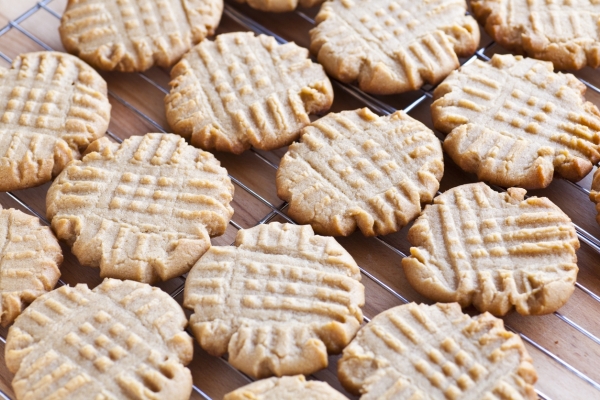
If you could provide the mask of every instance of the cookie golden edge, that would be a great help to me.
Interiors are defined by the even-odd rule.
[[[223,400],[248,400],[262,398],[261,396],[272,396],[277,393],[271,392],[282,392],[285,390],[293,390],[293,394],[285,397],[287,399],[298,398],[293,396],[303,394],[307,400],[321,399],[340,400],[347,400],[347,398],[324,381],[306,381],[304,375],[291,376],[274,377],[257,381],[244,386],[226,394]]]
[[[597,213],[596,220],[599,225],[600,223],[600,168],[594,173],[593,177],[590,194],[589,196],[590,200],[596,204],[596,209]]]
[[[310,86],[301,87],[299,94],[306,113],[306,120],[303,125],[294,131],[287,132],[275,141],[252,141],[244,135],[239,135],[240,129],[233,131],[236,137],[233,141],[229,132],[225,132],[213,123],[207,124],[201,129],[197,128],[197,118],[201,121],[206,118],[199,109],[192,115],[186,115],[191,110],[199,108],[189,101],[183,105],[177,105],[184,97],[183,91],[190,91],[189,85],[184,85],[187,73],[196,73],[186,60],[186,56],[206,44],[207,40],[191,48],[171,70],[169,85],[171,89],[164,99],[166,119],[173,132],[183,137],[194,146],[209,151],[220,151],[232,153],[238,155],[248,150],[253,146],[257,149],[267,151],[274,150],[289,145],[300,136],[302,128],[310,123],[308,115],[320,115],[326,112],[331,108],[334,98],[334,93],[332,85],[321,64],[311,61],[311,67],[320,69],[323,79],[317,81]],[[258,40],[263,44],[279,46],[292,46],[300,50],[306,50],[292,42],[277,44],[273,37],[262,34],[256,35],[254,33],[232,32],[218,35],[211,41],[215,43],[221,35],[249,34],[253,40]],[[193,90],[204,93],[204,88],[200,85]],[[264,43],[269,41],[273,43]],[[306,59],[310,60],[307,55]]]
[[[452,72],[460,66],[458,57],[467,57],[474,54],[480,44],[480,31],[476,20],[471,15],[465,15],[460,23],[456,23],[447,29],[450,33],[438,29],[436,33],[444,36],[452,47],[451,51],[454,57],[453,63],[445,65],[439,74],[434,75],[431,69],[425,73],[419,72],[417,78],[401,83],[392,78],[392,72],[388,66],[381,62],[369,67],[371,73],[367,75],[367,69],[361,66],[366,62],[362,59],[360,65],[352,65],[330,49],[325,38],[319,38],[320,32],[319,25],[329,19],[335,17],[335,12],[327,7],[330,2],[339,0],[328,0],[322,4],[321,8],[315,19],[315,27],[310,30],[310,51],[324,68],[327,74],[347,84],[357,82],[360,89],[368,93],[378,95],[389,95],[398,94],[421,88],[426,83],[436,85]],[[466,13],[468,7],[464,1],[464,8]]]
[[[352,292],[357,298],[343,321],[334,320],[317,328],[309,328],[318,333],[305,342],[299,355],[283,360],[274,365],[268,354],[259,360],[251,359],[246,355],[233,355],[231,350],[237,343],[234,338],[239,342],[246,340],[239,331],[245,326],[241,325],[234,331],[220,318],[204,321],[196,321],[195,309],[200,303],[193,296],[191,283],[202,267],[203,258],[209,257],[225,246],[212,246],[198,261],[190,271],[185,284],[183,307],[192,310],[189,321],[189,326],[201,348],[217,358],[229,353],[229,363],[241,371],[257,379],[272,377],[280,377],[285,375],[310,374],[327,367],[329,363],[328,355],[339,354],[350,342],[360,328],[363,318],[362,308],[365,303],[365,289],[361,282],[360,269],[350,254],[332,237],[315,235],[310,225],[299,225],[275,222],[270,222],[278,229],[305,229],[311,233],[312,237],[327,241],[325,248],[327,253],[338,251],[339,255],[327,255],[337,263],[347,269],[348,277],[356,281],[356,292]],[[238,230],[233,247],[243,247],[247,236],[254,235],[261,225],[252,228]],[[264,254],[271,254],[270,249],[265,249]],[[244,349],[237,349],[238,353]]]
[[[483,0],[476,0],[471,2],[471,6],[476,19],[485,29],[488,34],[501,46],[517,54],[527,54],[533,58],[552,62],[557,69],[579,70],[585,67],[598,68],[600,64],[600,44],[588,50],[574,40],[563,42],[552,42],[538,38],[525,36],[518,26],[508,26],[503,19],[504,14],[501,1]]]
[[[90,52],[84,52],[79,44],[80,35],[73,35],[72,28],[68,26],[71,22],[69,12],[71,6],[81,2],[81,0],[69,0],[62,16],[58,30],[61,41],[67,52],[80,58],[94,67],[105,71],[132,72],[143,72],[155,66],[169,68],[179,61],[183,54],[196,44],[208,37],[214,35],[222,16],[224,5],[223,0],[181,0],[183,11],[191,28],[189,33],[191,42],[181,51],[171,53],[163,51],[159,53],[145,54],[145,58],[141,59],[130,50],[124,48],[121,43],[110,42],[99,44],[95,50]],[[200,9],[207,1],[211,1],[216,8],[209,19],[204,18],[205,13],[201,13],[194,9],[194,5]]]
[[[0,159],[0,191],[5,192],[31,188],[39,186],[51,181],[65,168],[68,163],[79,158],[78,152],[74,150],[63,140],[58,138],[55,143],[53,152],[54,154],[52,161],[44,160],[46,162],[36,163],[30,159],[26,159],[21,162],[7,158]]]
[[[47,243],[48,247],[43,254],[37,254],[38,258],[44,256],[44,263],[43,270],[40,269],[44,278],[34,277],[40,281],[44,287],[43,291],[36,292],[29,290],[6,292],[0,293],[1,300],[0,319],[0,323],[4,328],[11,324],[25,309],[25,308],[37,298],[52,290],[61,276],[60,267],[63,261],[63,257],[62,250],[56,238],[49,227],[43,226],[38,218],[26,214],[13,208],[5,209],[0,204],[0,214],[7,213],[11,214],[10,218],[19,219],[21,222],[29,224],[43,233],[43,240]],[[0,253],[0,257],[5,256]]]
[[[13,61],[9,68],[5,68],[7,72],[19,68],[24,59],[30,57],[38,57],[42,55],[49,55],[53,57],[65,57],[82,69],[80,76],[87,80],[86,84],[94,91],[93,96],[102,100],[104,105],[94,112],[97,117],[96,121],[85,125],[80,133],[91,135],[89,139],[78,138],[73,143],[68,143],[61,137],[32,132],[34,135],[38,134],[52,137],[55,141],[52,160],[45,160],[41,163],[36,163],[27,157],[19,162],[5,157],[0,158],[0,191],[7,191],[24,189],[39,186],[52,180],[64,169],[69,162],[79,159],[81,154],[91,142],[101,137],[108,130],[110,119],[110,114],[112,107],[108,99],[107,83],[92,67],[82,60],[70,54],[54,51],[43,51],[19,54]],[[28,127],[23,127],[18,130],[29,134]],[[69,128],[65,127],[65,131],[69,132]]]
[[[90,243],[82,242],[78,246],[74,246],[81,239],[81,215],[75,219],[58,217],[59,211],[56,206],[61,196],[62,185],[69,185],[70,181],[62,182],[60,174],[48,189],[46,196],[46,216],[51,223],[51,227],[57,238],[65,242],[82,265],[94,268],[99,268],[102,259],[94,256],[90,250]],[[127,277],[101,274],[101,278],[110,278],[137,281],[143,283],[154,284],[160,281],[165,281],[189,272],[200,257],[211,248],[210,237],[215,237],[223,235],[235,210],[232,206],[234,187],[229,178],[228,190],[229,194],[225,200],[225,209],[229,213],[221,220],[217,231],[204,234],[199,233],[197,239],[204,241],[202,249],[190,240],[183,239],[178,247],[179,253],[189,259],[194,257],[191,253],[197,252],[198,256],[188,264],[176,266],[168,276],[162,277],[155,270],[155,280],[144,281]],[[108,155],[112,157],[126,141],[119,143],[113,142],[105,136],[90,144],[84,153],[82,160],[76,160],[68,165],[73,166],[81,165],[88,157],[92,160],[96,160]],[[222,169],[227,177],[226,169],[220,166],[220,161],[211,153],[194,147],[185,142],[191,148],[198,152],[205,153]],[[164,136],[168,135],[184,141],[180,136],[168,133],[147,133],[144,137],[148,135]]]
[[[183,381],[175,390],[176,398],[188,398],[193,388],[193,382],[190,370],[186,367],[191,361],[193,357],[193,340],[184,330],[187,324],[187,319],[181,306],[170,296],[160,289],[147,284],[133,281],[106,278],[96,288],[91,289],[84,283],[80,283],[73,287],[66,285],[44,294],[35,300],[39,302],[44,301],[56,292],[61,292],[68,297],[72,295],[73,300],[80,296],[78,292],[85,291],[90,292],[110,298],[110,294],[103,293],[121,287],[133,291],[142,287],[149,287],[155,295],[155,298],[161,298],[175,309],[180,311],[179,315],[170,314],[172,323],[180,328],[164,330],[157,328],[155,334],[160,335],[165,344],[177,359],[183,368],[179,377]],[[15,375],[12,382],[13,388],[18,398],[26,398],[27,380],[18,380],[21,364],[39,342],[32,342],[32,336],[18,328],[18,317],[14,325],[10,327],[6,340],[4,356],[8,370]],[[36,311],[32,311],[35,307],[26,310],[24,314],[33,314],[29,316],[34,319],[33,315]],[[37,315],[44,316],[38,312]],[[172,336],[167,336],[170,332]]]
[[[492,302],[486,301],[487,305],[481,304],[484,296],[479,292],[461,293],[457,291],[450,291],[443,285],[432,278],[426,265],[412,252],[417,250],[428,241],[422,237],[423,228],[419,222],[425,211],[424,210],[410,229],[407,236],[411,246],[410,251],[411,255],[402,259],[402,266],[407,279],[411,286],[419,293],[427,298],[440,303],[457,303],[464,307],[472,305],[481,312],[488,312],[497,316],[503,316],[514,309],[521,315],[544,315],[556,311],[566,303],[574,292],[577,273],[578,273],[576,250],[580,247],[574,227],[571,227],[571,236],[575,238],[574,245],[570,245],[572,250],[572,262],[575,267],[569,282],[564,280],[556,281],[545,284],[541,293],[529,298],[525,306],[518,302],[514,303],[509,299],[503,302],[497,291]],[[507,192],[499,195],[504,195],[507,201],[518,203],[524,202],[525,189],[509,188]],[[553,208],[570,222],[570,218],[557,206],[546,197],[532,197],[537,201],[541,202],[546,206]],[[452,188],[442,194],[449,194],[456,188]],[[471,185],[486,185],[480,182]],[[432,206],[428,205],[426,209]]]
[[[445,106],[452,105],[443,97],[454,90],[448,82],[444,81],[436,87],[433,93],[433,101],[430,108],[434,128],[447,135],[443,143],[444,150],[460,168],[469,173],[477,174],[478,180],[505,187],[517,186],[529,189],[540,189],[548,187],[553,180],[555,172],[565,179],[576,182],[581,180],[591,171],[593,167],[600,159],[598,154],[589,160],[574,156],[571,156],[558,172],[558,167],[544,159],[539,159],[535,161],[536,168],[525,178],[514,179],[508,174],[489,173],[479,160],[464,156],[459,150],[460,143],[451,139],[461,136],[461,133],[474,126],[473,122],[459,125],[444,121]],[[586,86],[577,79],[574,75],[566,73],[568,81],[567,85],[580,96],[582,103],[582,108],[600,117],[600,112],[596,105],[585,99]],[[488,63],[497,68],[507,62],[518,62],[523,60],[523,56],[503,55],[495,54]],[[550,61],[536,60],[552,72],[554,68]],[[461,73],[460,68],[446,77],[449,79]]]
[[[300,202],[293,194],[284,172],[290,163],[291,165],[290,154],[303,143],[302,136],[306,131],[306,127],[300,131],[300,143],[293,143],[281,160],[276,175],[276,182],[277,194],[279,198],[289,203],[288,213],[297,223],[311,225],[315,232],[320,235],[333,236],[347,236],[359,229],[366,236],[372,236],[390,234],[401,230],[405,225],[397,221],[397,230],[388,230],[384,228],[379,228],[373,224],[369,225],[361,223],[371,219],[363,209],[359,215],[343,215],[339,214],[330,220],[328,224],[319,223],[313,218],[307,217],[303,211],[296,208],[294,204]],[[444,172],[444,165],[442,149],[438,139],[433,132],[426,126],[402,111],[397,111],[389,116],[381,117],[373,113],[367,108],[353,110],[346,110],[336,114],[355,113],[368,120],[394,119],[411,123],[418,123],[423,131],[431,132],[432,143],[438,153],[439,159],[434,162],[427,163],[419,171],[419,175],[427,176],[426,185],[428,193],[419,193],[420,201],[419,209],[408,217],[408,224],[420,215],[422,204],[432,201],[437,191]]]
[[[438,307],[447,314],[452,314],[459,318],[467,317],[476,323],[484,326],[487,325],[492,327],[492,331],[497,335],[510,338],[510,348],[517,350],[520,355],[520,362],[517,368],[516,373],[521,380],[528,400],[534,400],[538,398],[534,385],[538,378],[537,373],[533,365],[533,361],[528,352],[521,339],[517,334],[505,330],[504,324],[503,320],[496,317],[487,312],[476,316],[472,318],[464,314],[459,304],[455,303],[446,304],[438,303],[428,307]],[[386,310],[376,316],[358,332],[355,338],[345,350],[341,358],[338,363],[338,377],[343,387],[351,393],[357,396],[364,394],[365,379],[368,376],[358,374],[355,368],[351,368],[349,364],[352,360],[356,359],[350,352],[351,347],[355,341],[359,340],[362,331],[372,323],[376,323],[378,317],[392,314],[400,308],[419,304],[413,303],[409,303]],[[369,358],[362,360],[359,357],[358,361],[369,361]]]

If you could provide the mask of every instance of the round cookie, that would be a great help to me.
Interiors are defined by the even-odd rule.
[[[355,394],[362,394],[361,400],[388,399],[425,399],[438,400],[511,398],[516,399],[538,399],[533,386],[537,379],[537,374],[521,338],[516,334],[505,330],[503,321],[487,313],[471,317],[463,313],[458,303],[429,305],[410,303],[381,312],[359,331],[356,337],[344,351],[338,365],[338,376],[345,388]]]
[[[192,375],[185,365],[191,361],[193,353],[193,339],[184,331],[187,321],[182,309],[170,296],[159,289],[137,282],[107,279],[93,290],[82,284],[72,287],[64,286],[38,298],[20,315],[9,331],[6,342],[5,358],[8,368],[15,375],[12,383],[17,399],[82,398],[88,399],[129,398],[167,400],[188,399],[192,389]]]
[[[100,276],[151,283],[185,274],[210,246],[210,237],[223,234],[233,213],[230,203],[234,190],[226,171],[211,154],[188,145],[183,138],[176,135],[154,133],[129,138],[120,145],[103,138],[93,143],[81,161],[72,162],[53,183],[47,193],[47,215],[58,238],[68,242],[81,264],[100,268]]]
[[[426,207],[409,231],[408,238],[412,246],[410,250],[411,256],[403,259],[402,264],[409,282],[418,292],[435,301],[446,302],[458,302],[464,307],[472,304],[481,312],[487,311],[496,315],[504,315],[514,307],[521,315],[535,315],[551,313],[563,306],[573,292],[578,270],[576,252],[579,247],[576,231],[568,216],[548,199],[535,197],[524,199],[525,189],[510,188],[506,193],[497,193],[482,182],[456,187],[435,198],[433,204]]]
[[[358,227],[366,236],[381,235],[396,232],[419,215],[422,203],[431,201],[438,190],[444,167],[441,145],[434,133],[423,124],[400,111],[385,117],[380,117],[365,109],[330,114],[314,122],[303,130],[300,142],[292,144],[280,163],[276,180],[279,197],[289,202],[289,215],[299,223],[310,224],[317,233],[327,235],[349,235]]]
[[[9,325],[22,311],[26,304],[30,303],[43,294],[53,289],[60,276],[59,266],[63,260],[62,251],[56,239],[49,228],[40,224],[39,219],[14,209],[3,209],[0,205],[0,321],[3,327]]]
[[[175,64],[190,47],[213,34],[219,23],[223,9],[223,0],[153,0],[149,1],[131,0],[69,0],[59,28],[60,37],[66,50],[78,56],[95,67],[103,70],[129,72],[144,71],[156,65],[167,69]]]
[[[298,137],[302,128],[310,123],[308,114],[321,113],[328,110],[333,100],[333,91],[329,80],[320,65],[312,62],[308,57],[308,51],[291,42],[280,46],[273,37],[263,35],[255,36],[250,32],[235,32],[216,36],[215,41],[205,41],[188,52],[171,72],[171,93],[165,97],[166,117],[174,132],[188,139],[193,145],[209,150],[226,151],[239,154],[253,146],[263,150],[272,150],[289,144]]]
[[[225,395],[224,400],[295,400],[299,399],[316,400],[349,400],[343,395],[324,382],[316,381],[306,381],[304,375],[298,375],[296,376],[286,376],[279,378],[275,377],[254,382],[238,389]]]
[[[364,304],[364,288],[360,281],[359,268],[348,252],[331,237],[315,236],[310,226],[272,223],[238,231],[234,246],[213,246],[192,268],[186,281],[184,295],[184,306],[195,311],[190,319],[190,325],[200,346],[215,357],[227,353],[230,364],[254,378],[299,374],[309,374],[328,366],[328,353],[339,353],[351,340],[362,323],[361,308]]]
[[[37,52],[22,54],[14,59],[10,69],[0,67],[0,158],[0,191],[17,190],[44,184],[60,173],[69,161],[80,157],[80,153],[90,143],[104,134],[108,128],[111,106],[108,100],[106,83],[98,73],[76,57],[61,52]]]
[[[577,181],[586,176],[594,164],[600,161],[600,113],[597,107],[584,99],[585,86],[571,74],[554,73],[552,63],[511,55],[494,55],[490,62],[475,61],[452,73],[434,92],[435,102],[430,106],[435,127],[448,135],[443,147],[456,163],[467,172],[476,173],[479,179],[505,187],[543,188],[549,185],[555,172],[567,179]]]
[[[598,30],[598,20],[600,16],[600,3],[593,0],[580,0],[576,2],[533,2],[526,0],[474,0],[471,4],[475,16],[494,40],[507,49],[538,59],[551,61],[557,69],[581,69],[587,65],[593,68],[600,67],[600,34]]]
[[[323,4],[316,18],[317,27],[310,31],[311,51],[329,74],[340,81],[349,83],[357,81],[361,90],[375,94],[393,94],[419,89],[424,83],[437,84],[459,65],[458,57],[472,56],[479,43],[479,28],[475,20],[469,15],[465,15],[467,8],[465,0],[452,1],[444,0],[421,1],[401,0],[331,0]]]

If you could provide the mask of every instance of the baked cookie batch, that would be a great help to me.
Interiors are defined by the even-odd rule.
[[[188,399],[192,390],[192,338],[185,330],[188,319],[176,301],[152,284],[187,274],[182,305],[191,310],[188,330],[207,353],[224,357],[241,372],[259,380],[226,395],[224,399],[345,399],[329,385],[303,377],[328,366],[331,354],[341,354],[337,369],[342,386],[363,400],[385,398],[535,398],[536,371],[519,336],[505,330],[501,317],[513,309],[524,315],[548,314],[564,305],[574,290],[577,274],[577,235],[571,219],[547,198],[527,197],[525,190],[547,187],[555,175],[578,182],[600,161],[600,111],[584,98],[585,86],[572,75],[553,70],[600,66],[599,8],[596,4],[538,3],[531,7],[503,0],[472,0],[473,14],[493,38],[508,49],[531,56],[496,55],[488,62],[476,60],[459,68],[459,57],[471,57],[479,44],[479,28],[463,1],[347,0],[245,0],[254,9],[279,12],[323,4],[310,35],[312,53],[292,43],[280,44],[272,37],[241,32],[213,36],[223,9],[222,0],[69,0],[59,31],[65,48],[80,58],[57,52],[28,53],[16,57],[10,69],[0,68],[0,191],[23,189],[53,181],[45,199],[52,230],[21,211],[0,209],[0,323],[10,326],[5,355],[17,398],[107,398]],[[271,223],[239,230],[232,246],[211,246],[210,238],[223,234],[232,216],[233,184],[210,150],[239,154],[252,147],[268,151],[288,145],[276,175],[277,195],[289,203],[289,215],[301,225]],[[395,233],[414,221],[407,235],[412,247],[402,264],[408,282],[436,305],[410,303],[386,311],[363,324],[365,293],[358,264],[332,236],[346,236],[358,229],[366,236]],[[97,69],[131,72],[158,66],[171,69],[171,90],[165,99],[166,117],[175,134],[150,133],[115,143],[105,137],[110,115],[106,81],[86,62]],[[396,94],[435,84],[431,109],[434,128],[447,135],[442,144],[433,131],[401,111],[381,117],[366,109],[331,113],[319,119],[333,104],[333,88],[327,75],[373,94]],[[82,265],[99,268],[103,282],[93,290],[82,284],[55,289],[63,256],[56,237],[67,243]],[[444,171],[443,149],[463,169],[490,184],[508,188],[495,190],[482,181],[438,192]],[[590,197],[600,211],[600,173],[595,173]],[[460,308],[471,305],[484,314],[469,317]]]

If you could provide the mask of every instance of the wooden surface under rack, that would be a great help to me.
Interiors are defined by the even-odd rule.
[[[580,228],[581,248],[578,252],[579,265],[578,286],[568,303],[556,313],[544,316],[525,317],[512,313],[504,318],[506,326],[522,335],[539,375],[536,387],[541,398],[556,399],[600,399],[600,252],[600,227],[596,222],[594,205],[587,199],[592,175],[577,184],[557,179],[547,189],[530,191],[529,195],[547,196],[565,211]],[[247,228],[269,221],[285,221],[285,203],[276,196],[275,172],[285,148],[273,152],[248,151],[239,156],[222,153],[215,154],[235,181],[234,215],[225,235],[214,239],[214,245],[230,245],[239,227]],[[363,270],[363,283],[366,288],[365,316],[371,318],[382,311],[407,301],[428,302],[410,287],[401,268],[401,258],[410,251],[405,228],[400,232],[380,238],[366,238],[359,232],[339,240],[355,258]],[[101,73],[108,83],[112,113],[108,136],[113,140],[120,141],[130,136],[170,130],[165,117],[163,99],[169,88],[169,71],[154,68],[142,74]],[[57,30],[67,0],[0,0],[0,65],[8,67],[11,59],[21,53],[50,49],[64,51]],[[309,31],[313,26],[312,19],[319,8],[284,14],[262,13],[226,0],[226,8],[218,33],[268,29],[285,41],[294,41],[302,47],[309,47]],[[410,115],[432,128],[430,113],[431,90],[370,99],[351,87],[335,84],[335,101],[331,112],[370,106],[376,111],[407,109]],[[226,393],[248,383],[249,379],[229,365],[225,359],[209,356],[196,345],[194,358],[189,367],[193,373],[195,389],[191,398],[220,399]],[[49,183],[41,187],[0,194],[0,203],[4,208],[12,207],[40,217],[45,222],[45,198]],[[61,268],[63,282],[70,285],[86,283],[93,288],[101,281],[98,270],[80,265],[67,247],[63,246],[65,260]],[[445,172],[440,190],[476,181],[475,177],[461,171],[449,158],[445,156]],[[600,107],[600,72],[588,68],[575,73],[588,84],[587,99]],[[336,377],[337,357],[332,356],[329,367],[309,377],[326,381],[339,390],[343,391]],[[506,52],[483,33],[478,55],[482,60],[494,54]],[[13,377],[1,360],[0,365],[0,390],[8,397],[15,398],[10,384]],[[181,302],[184,278],[177,278],[158,285]],[[0,355],[4,358],[4,339],[8,330],[1,329]]]

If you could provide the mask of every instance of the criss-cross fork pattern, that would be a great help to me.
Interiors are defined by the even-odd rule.
[[[390,94],[419,89],[425,82],[435,84],[460,65],[456,55],[469,56],[476,47],[476,23],[471,16],[465,16],[465,3],[446,0],[422,2],[383,0],[346,0],[325,3],[317,17],[318,24],[311,32],[311,49],[330,74],[345,82],[358,80],[360,88],[371,93]]]
[[[555,310],[564,304],[572,292],[577,272],[575,252],[579,247],[575,231],[567,215],[546,199],[533,197],[523,201],[524,192],[519,193],[514,189],[509,189],[509,193],[498,194],[481,182],[451,189],[436,198],[417,220],[409,232],[409,238],[415,247],[411,249],[411,257],[403,260],[405,271],[412,284],[427,293],[437,301],[456,301],[465,306],[472,302],[480,310],[503,315],[514,305],[521,314],[537,314]],[[551,291],[551,282],[560,289]]]
[[[347,378],[355,388],[367,391],[362,399],[393,398],[418,398],[437,393],[448,399],[524,399],[527,392],[531,393],[532,367],[529,359],[521,360],[523,345],[515,334],[503,332],[502,322],[485,313],[470,319],[457,305],[417,305],[413,303],[386,311],[376,317],[357,335],[357,339],[345,349],[339,368],[341,376]],[[360,377],[353,376],[352,370],[367,371]],[[383,366],[375,369],[370,365]]]
[[[185,273],[209,245],[209,236],[223,235],[233,211],[230,205],[233,189],[229,179],[212,154],[192,147],[177,135],[149,134],[129,138],[120,145],[111,143],[107,139],[93,143],[95,152],[88,154],[81,163],[71,164],[49,189],[48,198],[53,199],[47,213],[59,237],[74,242],[73,251],[82,263],[95,266],[99,265],[104,276],[117,276],[125,272],[131,279],[153,282],[159,277],[164,280]],[[82,224],[77,232],[71,228],[74,224]]]
[[[175,132],[189,138],[191,143],[205,149],[214,149],[240,153],[252,146],[266,150],[278,148],[289,143],[298,137],[300,129],[310,122],[308,114],[327,110],[332,100],[330,84],[320,66],[308,59],[308,51],[292,43],[280,45],[271,37],[239,32],[217,36],[214,41],[206,41],[192,49],[172,71],[172,90],[165,100],[167,117]]]
[[[109,1],[88,0],[70,4],[65,13],[64,22],[60,28],[66,48],[94,65],[99,65],[105,68],[125,70],[145,70],[155,63],[164,67],[170,67],[192,44],[197,43],[213,32],[219,20],[222,7],[222,0],[161,0],[150,2],[135,0],[113,0]]]
[[[516,186],[533,188],[544,187],[550,183],[554,170],[566,178],[577,181],[582,179],[600,159],[600,115],[595,106],[584,100],[581,94],[586,89],[583,84],[569,75],[553,73],[551,64],[528,58],[522,60],[509,55],[500,56],[495,55],[489,63],[477,60],[450,75],[435,91],[437,98],[432,107],[436,127],[450,134],[444,142],[444,147],[458,164],[469,172],[475,172],[482,178],[507,187]],[[502,76],[502,84],[498,83],[498,76]]]
[[[92,397],[102,394],[108,398],[117,395],[140,393],[150,396],[160,393],[166,395],[186,389],[177,387],[190,381],[188,373],[181,363],[189,361],[188,357],[191,352],[191,340],[182,339],[185,317],[175,302],[166,293],[139,283],[114,280],[105,282],[92,291],[84,285],[73,287],[63,286],[28,308],[11,330],[7,340],[6,363],[15,374],[14,388],[22,397],[26,393],[30,399],[50,398],[54,395],[61,397]],[[82,357],[86,362],[77,362]]]
[[[190,272],[186,282],[184,306],[194,309],[190,324],[198,340],[206,350],[215,355],[229,354],[229,362],[243,371],[255,377],[312,372],[327,366],[327,352],[339,352],[351,339],[362,321],[361,306],[364,302],[364,290],[359,281],[358,267],[349,254],[331,237],[315,236],[310,226],[273,224],[259,226],[239,232],[234,247],[212,247]]]
[[[289,213],[298,223],[311,223],[320,234],[347,235],[358,226],[365,235],[386,234],[399,230],[418,215],[421,210],[421,203],[431,201],[437,191],[443,171],[443,157],[439,141],[427,127],[401,112],[385,117],[379,117],[367,109],[329,114],[305,128],[300,143],[292,145],[281,162],[277,177],[278,194],[290,202]]]
[[[51,0],[43,0],[8,25],[0,30],[0,36],[15,28],[42,47],[50,51],[50,46],[29,32],[19,24],[40,10],[44,10],[59,19],[60,15],[47,5]],[[528,343],[547,356],[551,363],[571,375],[581,379],[584,385],[590,384],[595,388],[600,389],[600,385],[564,360],[534,341],[526,335],[521,334],[522,338]],[[348,93],[373,109],[385,114],[395,112],[394,108],[377,99],[371,97],[359,91],[352,86],[340,85],[334,82],[337,87]],[[225,11],[226,16],[257,32],[271,34],[280,42],[285,44],[286,40],[271,32],[251,19],[238,12],[232,7],[226,4]],[[237,179],[231,178],[257,199],[273,210],[259,222],[266,223],[278,215],[291,221],[283,211],[287,204],[277,207]],[[110,95],[137,115],[143,118],[159,129],[159,125],[154,120],[135,108],[115,94]],[[361,269],[364,275],[368,277],[402,301],[406,302],[404,297],[385,284],[367,270]],[[14,193],[8,192],[8,196],[47,224],[46,218],[29,205],[22,202]],[[431,92],[423,92],[422,96],[404,109],[408,112],[414,109],[431,97]],[[593,339],[593,335],[564,316],[556,313],[559,318],[581,333],[586,334]],[[587,232],[580,230],[578,234],[583,234],[592,248],[597,248],[598,242]],[[577,287],[599,302],[600,298],[584,286],[578,283]],[[198,387],[194,386],[195,393],[206,400],[210,400],[209,396]],[[382,242],[380,238],[376,239],[398,254],[405,256],[402,252],[386,242]],[[159,89],[166,90],[145,75],[140,76]],[[477,57],[488,59],[484,52],[490,45],[477,51]],[[172,296],[178,296],[183,290],[183,284],[172,292]],[[301,12],[297,11],[298,15],[313,24],[312,19]],[[588,82],[582,81],[590,88],[600,94],[600,90]],[[536,391],[541,399],[549,399],[549,397],[537,389]],[[10,58],[0,51],[0,57],[6,61],[11,62]],[[586,189],[577,184],[573,184],[576,189],[588,193]],[[254,153],[258,158],[274,166],[258,153]],[[240,225],[234,221],[230,222],[238,230]],[[0,398],[10,399],[5,394],[0,392]],[[107,133],[112,137],[121,140],[110,132]]]

